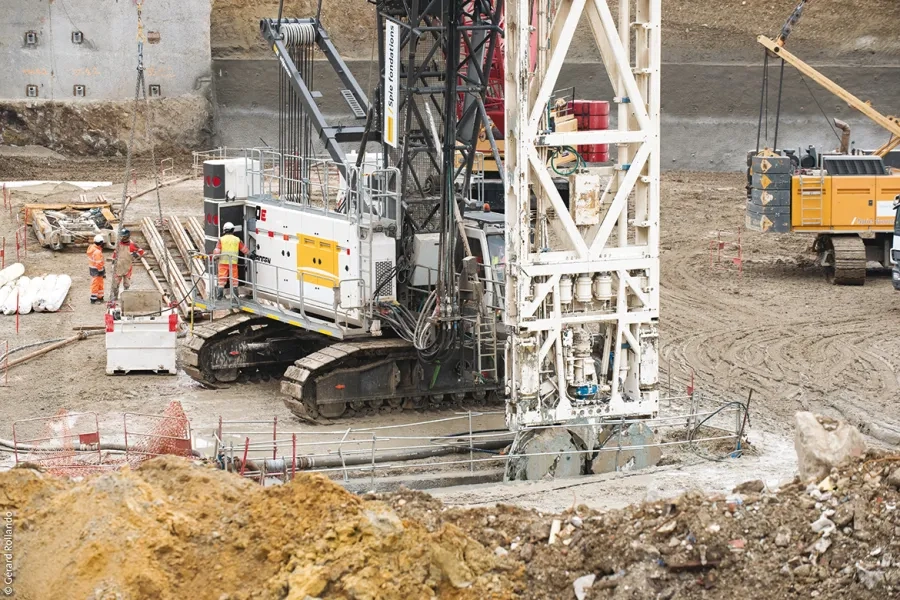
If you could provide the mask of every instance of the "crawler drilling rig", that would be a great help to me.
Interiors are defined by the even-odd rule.
[[[507,399],[507,423],[518,434],[514,451],[538,455],[538,460],[510,461],[510,478],[581,473],[586,467],[585,452],[597,446],[597,429],[612,419],[655,416],[658,409],[657,321],[658,317],[660,0],[620,2],[618,25],[605,0],[515,0],[506,3],[505,102],[505,155],[498,158],[485,102],[504,9],[502,0],[376,1],[380,81],[371,103],[317,19],[278,18],[261,21],[261,32],[278,59],[281,75],[280,150],[257,149],[204,164],[210,286],[220,284],[212,248],[226,220],[233,223],[252,253],[240,259],[239,283],[199,308],[232,314],[195,327],[182,349],[182,366],[196,379],[211,383],[279,374],[286,404],[299,417],[314,420],[382,407],[409,408],[467,397]],[[619,104],[617,130],[555,132],[551,98],[572,34],[584,18],[590,23]],[[506,214],[467,210],[480,135],[486,137],[506,182]],[[582,144],[612,144],[618,148],[617,165],[576,169],[568,181],[570,203],[566,205],[547,167],[560,151]],[[358,124],[333,125],[323,116],[312,73],[326,62],[311,60],[315,50],[323,54],[344,88],[340,91]]]

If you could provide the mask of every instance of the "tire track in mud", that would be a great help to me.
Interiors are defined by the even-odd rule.
[[[711,185],[722,186],[721,178],[707,175],[696,178],[670,174],[664,188],[662,233],[661,346],[662,382],[670,377],[674,388],[688,385],[693,369],[696,389],[724,400],[745,399],[752,388],[756,411],[788,423],[796,410],[813,410],[841,416],[877,437],[878,425],[900,435],[900,413],[896,400],[900,394],[900,310],[893,308],[900,296],[891,288],[888,278],[871,272],[869,282],[862,288],[841,288],[828,285],[813,267],[803,267],[811,257],[800,254],[812,239],[796,235],[743,233],[744,273],[740,278],[735,270],[711,270],[707,246],[717,227],[734,228],[743,221],[742,188],[726,195],[709,193]],[[665,217],[670,209],[677,215],[678,227],[669,230]]]

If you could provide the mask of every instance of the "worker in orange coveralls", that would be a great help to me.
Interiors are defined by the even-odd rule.
[[[122,253],[115,265],[114,281],[116,288],[122,281],[125,290],[130,289],[133,271],[133,259],[143,257],[145,253],[143,249],[139,248],[130,238],[130,231],[127,229],[122,229],[118,248]],[[112,260],[116,262],[118,250],[113,253]]]
[[[93,304],[104,301],[104,289],[105,267],[103,252],[104,239],[103,236],[98,234],[94,238],[93,244],[90,244],[86,252],[89,264],[89,273],[91,277],[90,302]]]
[[[218,281],[217,298],[222,298],[223,290],[226,286],[233,288],[237,286],[239,253],[249,254],[249,249],[234,233],[234,225],[230,222],[223,224],[223,233],[214,250],[213,255],[220,255],[218,267]]]

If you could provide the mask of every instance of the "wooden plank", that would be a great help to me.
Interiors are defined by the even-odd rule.
[[[161,234],[151,218],[145,218],[141,220],[142,232],[147,240],[151,250],[156,258],[163,276],[169,284],[173,295],[179,303],[178,309],[186,318],[190,309],[188,305],[191,286],[184,279],[173,256],[169,251]]]
[[[187,230],[193,240],[195,247],[199,249],[202,254],[205,254],[205,234],[203,228],[196,217],[191,216],[187,220]]]
[[[197,281],[197,291],[201,298],[207,298],[207,283],[205,262],[201,259],[197,257],[198,252],[184,227],[178,217],[174,215],[168,216],[169,230],[177,247],[183,258],[193,281]]]

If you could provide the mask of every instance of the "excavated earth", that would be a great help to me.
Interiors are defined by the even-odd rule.
[[[452,524],[429,529],[415,520],[404,519],[382,502],[362,500],[320,476],[299,476],[291,485],[263,488],[239,477],[171,457],[155,459],[137,469],[90,477],[76,483],[22,468],[0,474],[0,511],[14,513],[17,598],[40,600],[49,598],[108,599],[302,599],[313,597],[379,600],[430,598],[497,600],[517,597],[523,586],[523,567],[511,561],[503,561]]]
[[[797,0],[663,0],[663,50],[666,61],[698,61],[759,60],[761,53],[755,43],[756,36],[763,33],[774,37],[797,4]],[[812,2],[805,11],[802,23],[792,35],[792,44],[804,48],[804,55],[814,60],[833,60],[837,57],[853,62],[868,62],[890,56],[900,56],[900,42],[896,35],[895,25],[900,16],[900,6],[892,0],[832,0],[828,2]],[[279,3],[274,0],[214,0],[211,15],[211,44],[213,59],[270,57],[271,52],[259,35],[259,19],[277,17]],[[348,58],[370,59],[375,51],[375,5],[367,0],[352,0],[352,2],[322,2],[321,19],[341,52]],[[581,25],[575,37],[569,57],[574,60],[593,61],[598,59],[589,28]],[[285,0],[283,15],[293,17],[315,16],[317,9],[317,0]],[[610,0],[611,11],[616,14],[618,1]]]
[[[773,492],[761,482],[742,483],[731,495],[706,496],[698,492],[668,500],[631,506],[625,510],[598,512],[579,505],[557,516],[509,506],[473,509],[448,508],[424,493],[407,491],[381,496],[355,496],[320,476],[301,475],[288,485],[267,487],[175,457],[155,458],[137,469],[90,476],[79,481],[63,480],[22,467],[0,474],[0,512],[13,515],[16,569],[14,585],[18,598],[161,599],[386,599],[430,598],[453,599],[729,599],[750,594],[763,598],[882,599],[900,594],[900,472],[898,455],[871,454],[853,464],[835,469],[821,482],[794,481]],[[586,575],[594,585],[575,592]]]

